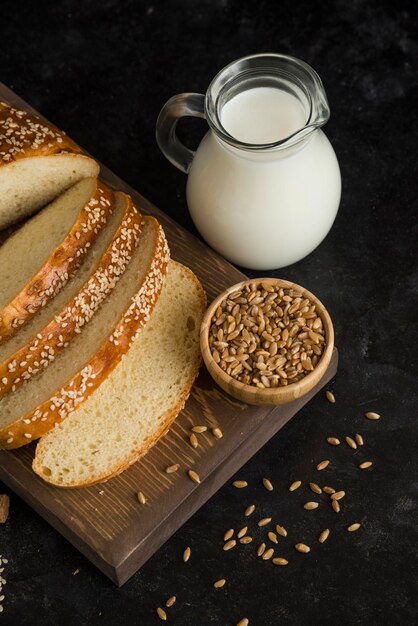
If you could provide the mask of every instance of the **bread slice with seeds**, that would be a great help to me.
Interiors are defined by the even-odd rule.
[[[199,333],[205,306],[205,297],[202,287],[192,272],[180,264],[171,261],[160,298],[145,329],[113,372],[87,401],[39,442],[33,464],[34,471],[47,482],[60,487],[82,487],[106,480],[122,471],[148,451],[168,429],[186,401],[198,371],[200,360]]]
[[[61,290],[72,273],[77,270],[89,248],[96,239],[111,213],[114,203],[114,193],[95,178],[87,178],[72,187],[27,222],[8,239],[0,248],[0,341],[12,335],[42,307]]]
[[[91,247],[83,263],[74,276],[57,295],[12,337],[0,344],[0,398],[10,391],[14,392],[17,387],[48,366],[75,335],[81,332],[82,327],[89,321],[125,271],[139,240],[141,228],[141,216],[135,208],[130,197],[121,193],[116,193],[115,210]]]
[[[146,323],[159,296],[169,260],[169,252],[164,233],[156,220],[150,216],[142,219],[142,231],[138,245],[125,272],[92,319],[48,367],[16,390],[0,399],[0,448],[15,448],[43,435],[51,429],[55,423],[63,419],[92,393],[112,371]]]
[[[99,176],[99,166],[93,159],[83,154],[81,149],[63,132],[34,115],[14,108],[4,102],[0,102],[0,229],[18,221],[32,214],[47,204],[71,186],[84,178]]]

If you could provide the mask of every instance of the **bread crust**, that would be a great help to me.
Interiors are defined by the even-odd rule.
[[[0,449],[13,449],[29,443],[47,433],[55,424],[60,422],[95,391],[117,365],[148,320],[161,291],[169,260],[169,250],[163,229],[154,218],[143,218],[153,222],[157,235],[154,255],[149,264],[145,279],[112,333],[78,373],[68,380],[66,384],[52,396],[12,424],[0,429]]]
[[[71,229],[60,244],[55,248],[41,268],[31,277],[23,288],[12,299],[9,303],[0,310],[0,341],[14,335],[25,322],[32,318],[34,314],[59,292],[66,283],[71,274],[77,270],[89,248],[97,237],[112,211],[114,204],[114,193],[103,183],[95,179],[95,186],[91,198],[80,211]]]
[[[99,475],[94,480],[84,481],[76,484],[68,485],[63,485],[54,481],[43,472],[42,461],[43,446],[45,445],[42,439],[38,443],[32,465],[32,470],[48,483],[61,488],[66,489],[88,487],[100,483],[106,482],[121,473],[146,454],[159,440],[169,429],[175,419],[183,408],[191,392],[194,382],[198,375],[201,362],[201,354],[199,350],[191,373],[175,405],[169,410],[165,414],[158,429],[151,435],[147,439],[142,446],[128,456],[119,464],[109,468],[109,472]],[[187,274],[189,278],[194,285],[200,301],[201,313],[202,319],[206,306],[206,295],[200,282],[192,271],[178,262],[170,261],[170,265],[172,264],[180,267],[182,272]]]
[[[121,194],[125,202],[121,219],[107,248],[92,273],[86,280],[78,293],[65,304],[62,310],[58,313],[35,335],[22,347],[0,363],[0,398],[9,392],[13,392],[22,384],[50,364],[61,351],[67,347],[68,343],[82,328],[89,321],[105,298],[110,292],[126,269],[139,240],[141,231],[141,216],[134,206],[131,197]]]

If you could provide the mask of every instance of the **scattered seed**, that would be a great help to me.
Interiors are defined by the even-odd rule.
[[[321,544],[325,542],[328,539],[330,532],[329,528],[325,529],[320,533],[318,540]]]
[[[274,489],[272,484],[270,480],[266,478],[263,478],[262,483],[263,481],[263,486],[264,486],[266,490],[271,491]]]
[[[173,606],[176,601],[176,596],[171,596],[166,602],[166,607],[171,608],[169,607]]]
[[[336,401],[334,394],[330,391],[326,391],[326,396],[327,400],[331,403],[335,403]]]
[[[252,542],[253,538],[249,536],[245,536],[240,539],[240,543],[246,545]]]
[[[306,553],[310,552],[310,547],[307,545],[303,543],[298,543],[295,545],[295,549],[298,551],[302,553]]]
[[[313,492],[317,494],[321,494],[322,493],[322,489],[315,483],[311,482],[309,484],[310,488]]]
[[[266,544],[265,543],[261,543],[257,550],[257,556],[262,556],[266,548]]]
[[[330,445],[336,446],[340,445],[340,440],[337,438],[333,437],[329,437],[328,436],[327,441]]]
[[[157,614],[159,618],[163,621],[166,621],[167,619],[167,615],[165,611],[160,607],[158,607],[157,610]]]
[[[311,501],[304,503],[304,509],[307,510],[313,510],[318,508],[319,504],[319,503]]]
[[[302,484],[300,480],[299,480],[292,482],[288,490],[292,492],[298,489],[301,485]]]
[[[220,428],[218,427],[212,429],[212,434],[213,434],[215,438],[220,439],[223,437],[223,434]]]
[[[248,528],[246,525],[245,527],[241,528],[237,534],[237,537],[240,539],[246,535]]]
[[[192,548],[188,547],[184,550],[183,555],[183,561],[186,562],[188,561],[191,555],[191,549]]]
[[[248,516],[252,515],[252,514],[255,510],[256,506],[253,504],[247,507],[244,513],[244,515],[248,517]]]
[[[189,438],[190,443],[193,448],[197,448],[199,444],[196,436],[194,433],[192,433]]]
[[[249,625],[249,621],[248,618],[243,618],[238,622],[236,626],[247,626]]]
[[[224,541],[229,541],[227,540],[231,539],[234,534],[234,529],[231,528],[225,532],[224,537],[223,536]]]
[[[288,564],[288,560],[282,557],[277,557],[272,560],[272,561],[273,564],[277,565],[284,566]]]
[[[267,560],[271,559],[274,553],[274,549],[273,548],[269,548],[264,552],[262,556],[262,560]]]
[[[272,518],[261,518],[263,519],[259,520],[258,525],[260,527],[266,526],[268,524],[272,521]]]
[[[216,581],[215,581],[213,586],[215,587],[213,588],[219,589],[217,588],[222,588],[225,584],[226,583],[226,579],[220,579]]]
[[[284,527],[280,525],[276,525],[276,531],[280,536],[285,537],[287,536],[287,531]]]
[[[197,425],[192,427],[192,431],[199,434],[207,431],[207,426],[199,425]]]
[[[332,501],[338,500],[341,500],[346,495],[345,492],[346,491],[340,490],[342,491],[334,492],[330,497]]]
[[[364,445],[364,441],[362,436],[360,434],[356,434],[355,437],[356,443],[361,446]]]
[[[345,440],[347,444],[347,445],[353,449],[357,449],[357,445],[355,441],[351,437],[347,436],[346,435]]]
[[[144,505],[146,503],[146,499],[145,496],[142,491],[141,491],[137,493],[137,498],[140,504]]]
[[[339,513],[341,508],[339,502],[336,500],[332,500],[331,504],[333,509],[336,513]]]
[[[277,536],[274,532],[270,531],[268,533],[268,537],[273,543],[278,544],[278,541]]]
[[[328,486],[324,486],[323,489],[323,490],[326,494],[330,495],[334,493],[335,493],[335,489],[332,489],[334,488]]]
[[[316,467],[317,470],[320,471],[324,469],[329,465],[330,461],[328,460],[324,460],[320,462]]]
[[[354,532],[358,530],[360,528],[361,524],[359,523],[354,523],[347,527],[347,530],[350,532]]]
[[[177,472],[180,467],[180,465],[178,464],[174,464],[172,465],[167,467],[165,471],[169,474]]]
[[[223,549],[224,551],[228,551],[236,546],[236,540],[231,539],[224,544]]]
[[[358,466],[362,469],[366,469],[372,466],[373,464],[374,463],[370,461],[366,461],[364,462],[363,462]]]
[[[373,412],[366,412],[365,415],[366,418],[370,420],[376,420],[380,419],[380,414]]]
[[[240,489],[244,488],[248,486],[248,484],[246,481],[240,480],[236,480],[238,481],[234,481],[232,484],[235,488]]]
[[[198,473],[193,470],[189,470],[188,473],[191,480],[198,485],[200,485],[200,477]]]

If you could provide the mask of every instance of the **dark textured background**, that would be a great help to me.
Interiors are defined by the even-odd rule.
[[[171,593],[179,598],[169,613],[169,623],[185,626],[209,625],[230,626],[246,615],[252,626],[319,624],[416,624],[418,619],[417,410],[417,350],[418,270],[417,265],[418,13],[415,2],[324,1],[320,2],[219,0],[140,2],[116,0],[15,2],[0,3],[0,79],[156,204],[193,231],[185,204],[185,178],[160,155],[154,140],[154,123],[164,101],[179,91],[204,91],[212,77],[223,65],[243,55],[263,51],[287,52],[312,64],[324,80],[333,116],[325,129],[340,159],[343,181],[342,206],[330,235],[313,254],[299,263],[274,274],[301,283],[321,297],[333,316],[340,355],[339,374],[333,386],[338,404],[330,405],[322,395],[314,400],[238,473],[252,485],[244,492],[225,486],[121,590],[115,587],[18,498],[12,495],[10,520],[0,530],[0,552],[9,558],[2,625],[151,625],[159,623],[154,611]],[[244,525],[243,508],[252,501],[258,503],[260,515],[272,514],[289,529],[289,541],[283,541],[280,553],[291,561],[287,568],[278,568],[254,558],[254,544],[225,553],[221,550],[223,530]],[[324,472],[320,482],[344,486],[348,493],[339,517],[325,506],[314,512],[304,512],[301,505],[309,496],[305,488],[290,496],[286,488],[291,479],[315,480],[312,463],[329,455],[337,469]],[[354,455],[346,446],[331,450],[324,437],[362,432],[367,445]],[[298,555],[291,546],[298,539],[313,545],[310,555]],[[328,542],[320,547],[315,538],[325,525],[333,530]],[[382,412],[381,422],[369,422],[361,415],[367,408]],[[276,489],[270,494],[258,485],[262,476],[270,476]],[[360,472],[356,465],[365,457],[374,460],[373,471]],[[346,524],[359,519],[364,527],[353,536],[345,531]],[[181,129],[190,136],[202,134],[203,122]],[[229,580],[224,590],[213,590],[212,582],[221,575]],[[192,545],[192,559],[185,565],[180,557],[185,545]]]

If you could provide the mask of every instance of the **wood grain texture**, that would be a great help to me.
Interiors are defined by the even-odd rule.
[[[272,408],[247,405],[225,394],[203,368],[185,407],[171,429],[147,455],[122,474],[104,484],[80,490],[59,490],[45,483],[31,471],[34,445],[14,451],[0,452],[0,478],[71,542],[78,549],[118,585],[122,584],[208,499],[307,402],[336,373],[338,357],[335,349],[329,368],[317,386],[306,395],[286,405]],[[210,301],[229,286],[245,279],[244,275],[146,200],[103,166],[102,177],[111,186],[131,194],[141,212],[151,214],[158,218],[166,231],[173,258],[191,267],[203,284]],[[196,424],[208,425],[208,431],[198,435],[199,445],[195,450],[189,443],[190,428]],[[20,107],[31,109],[11,91],[0,85],[0,97]],[[199,473],[201,484],[196,486],[186,474],[190,467]],[[164,468],[175,463],[181,464],[177,473],[167,474]],[[223,439],[216,439],[211,432],[212,427],[221,427]],[[148,500],[145,505],[139,504],[136,495],[141,490]]]

